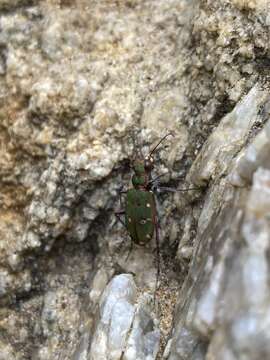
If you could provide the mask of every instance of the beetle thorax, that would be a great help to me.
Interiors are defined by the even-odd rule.
[[[144,161],[142,160],[136,160],[133,165],[133,169],[136,175],[139,176],[143,174],[145,174],[146,171],[145,170]]]
[[[133,169],[135,173],[132,177],[132,183],[134,187],[134,188],[138,189],[139,188],[146,188],[149,178],[149,172],[147,168],[146,170],[145,164],[145,160],[136,160],[133,165]]]

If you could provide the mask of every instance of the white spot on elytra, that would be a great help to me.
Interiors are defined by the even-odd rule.
[[[151,206],[150,203],[147,203],[146,206],[149,207]]]

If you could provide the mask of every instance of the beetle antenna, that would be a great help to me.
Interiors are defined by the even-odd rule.
[[[150,152],[148,155],[149,158],[155,151],[160,144],[170,135],[174,136],[174,133],[172,132],[170,132],[164,136],[158,143]]]

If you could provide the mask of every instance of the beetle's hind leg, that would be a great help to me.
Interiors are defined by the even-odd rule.
[[[155,229],[156,245],[156,251],[157,255],[156,262],[157,267],[156,280],[154,294],[154,306],[156,302],[156,294],[158,287],[158,283],[160,275],[160,253],[159,236],[159,229],[158,220],[156,216],[154,221],[155,225]]]
[[[121,217],[123,215],[125,215],[125,210],[119,210],[114,213],[118,221],[126,228],[126,224],[124,222]],[[127,192],[127,190],[123,190],[123,185],[117,190],[119,198],[120,206],[120,207],[124,206],[122,204],[122,199],[121,195],[126,194]]]

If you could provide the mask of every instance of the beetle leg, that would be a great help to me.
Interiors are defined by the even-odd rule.
[[[157,268],[156,281],[154,295],[154,304],[155,306],[156,298],[156,292],[157,290],[160,273],[160,255],[159,238],[159,229],[157,217],[155,215],[155,221],[154,219],[155,226],[156,244],[157,260],[156,258]]]
[[[158,180],[159,179],[164,176],[168,174],[170,172],[167,172],[162,174],[158,176],[157,176],[149,181],[148,184],[148,186],[150,189],[154,187],[157,187],[158,183],[159,183]]]
[[[194,188],[177,189],[167,187],[158,187],[157,190],[157,192],[182,192],[192,190],[201,190],[201,188],[194,187]]]
[[[116,217],[119,222],[120,220],[120,222],[126,229],[126,226],[124,222],[121,218],[122,217],[120,216],[125,214],[125,211],[124,210],[120,210],[120,211],[114,213],[114,214]]]
[[[160,183],[159,179],[164,176],[169,174],[169,172],[167,172],[162,174],[158,176],[157,176],[149,181],[148,186],[149,190],[154,190],[159,188],[159,183]],[[177,179],[183,179],[186,177],[184,176],[180,176],[182,177],[177,177]]]

